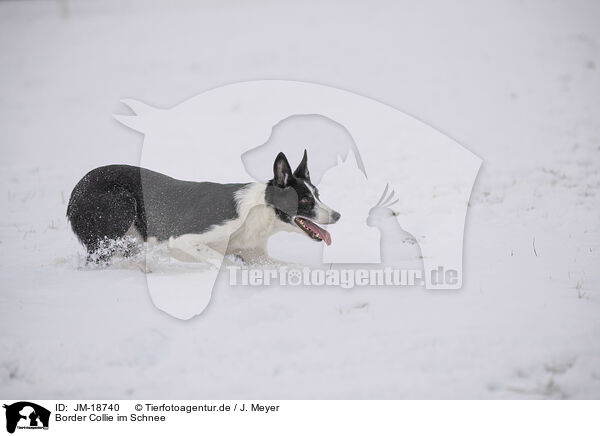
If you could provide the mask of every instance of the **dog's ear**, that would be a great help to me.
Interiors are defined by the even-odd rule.
[[[292,176],[292,171],[288,161],[284,153],[280,152],[277,156],[274,163],[274,182],[276,186],[283,187],[287,186]]]
[[[294,176],[300,178],[306,179],[306,180],[310,181],[310,176],[307,165],[307,152],[305,148],[303,157],[300,163],[294,173]]]

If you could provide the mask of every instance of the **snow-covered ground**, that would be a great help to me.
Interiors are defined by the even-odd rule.
[[[564,1],[452,2],[252,2],[35,2],[0,2],[0,211],[0,398],[600,398],[600,126],[600,5],[595,1]],[[127,111],[118,101],[129,96],[159,107],[170,107],[200,92],[231,82],[269,78],[297,80],[331,85],[382,101],[425,121],[460,142],[484,160],[473,193],[465,231],[464,284],[460,291],[229,287],[227,273],[220,276],[207,311],[187,323],[172,318],[152,306],[143,274],[133,266],[96,270],[78,268],[81,250],[65,219],[66,202],[74,184],[89,169],[108,163],[139,163],[142,137],[111,119],[111,113]]]

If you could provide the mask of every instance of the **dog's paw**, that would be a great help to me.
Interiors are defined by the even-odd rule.
[[[141,272],[148,274],[148,273],[152,273],[152,270],[148,264],[144,262],[140,262],[136,264],[138,268]]]

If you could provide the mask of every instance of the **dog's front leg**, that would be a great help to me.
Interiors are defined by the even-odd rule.
[[[266,250],[266,248],[260,247],[256,248],[237,250],[231,254],[233,254],[238,257],[242,260],[244,264],[248,265],[269,266],[286,266],[290,263],[271,257]]]
[[[250,249],[242,249],[234,251],[232,254],[237,257],[241,259],[244,264],[249,265],[258,265],[267,263],[272,263],[270,258],[264,249],[260,248],[254,248]]]
[[[224,260],[224,257],[223,253],[205,244],[203,240],[196,235],[183,235],[178,237],[171,237],[168,242],[168,247],[170,256],[183,262],[201,262],[209,264],[219,269]]]

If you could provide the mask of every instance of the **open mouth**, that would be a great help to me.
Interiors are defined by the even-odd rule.
[[[327,231],[311,221],[305,218],[295,217],[294,222],[310,237],[314,240],[319,241],[324,241],[328,246],[331,245],[331,235]]]

